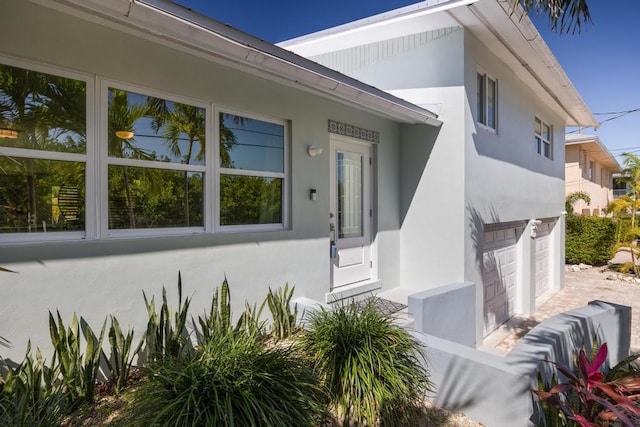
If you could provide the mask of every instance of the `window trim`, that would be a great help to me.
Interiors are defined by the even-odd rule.
[[[548,159],[552,161],[554,160],[553,152],[554,148],[554,126],[550,123],[540,118],[540,116],[536,115],[534,121],[534,140],[536,143],[535,151],[536,149],[537,154],[544,158]],[[544,128],[546,125],[549,129],[549,140],[543,138]],[[549,150],[549,156],[544,155],[544,151],[545,143],[548,144]],[[541,125],[540,132],[542,133],[538,134],[536,130],[536,121],[539,121]],[[539,139],[540,143],[538,146],[538,140]]]
[[[7,55],[0,55],[0,64],[65,78],[85,82],[86,141],[85,146],[85,153],[69,153],[0,146],[0,156],[10,156],[40,160],[69,161],[85,163],[85,229],[78,231],[61,231],[53,233],[0,233],[0,244],[12,244],[69,241],[76,241],[95,237],[95,228],[93,222],[89,220],[91,216],[95,217],[95,203],[90,203],[96,197],[92,191],[95,187],[95,174],[86,173],[90,167],[94,169],[95,144],[90,142],[96,141],[96,124],[93,118],[97,115],[96,108],[96,95],[95,76],[54,66],[36,61],[27,60]]]
[[[225,233],[269,231],[285,230],[289,228],[289,207],[290,199],[289,190],[290,180],[289,176],[290,128],[290,121],[266,115],[249,112],[220,105],[214,108],[214,157],[214,187],[215,192],[214,201],[214,232]],[[220,116],[224,113],[281,125],[284,129],[284,143],[283,151],[284,172],[272,172],[224,168],[220,167]],[[220,225],[221,211],[220,201],[221,191],[220,187],[221,181],[220,174],[243,176],[255,176],[273,178],[279,178],[283,180],[282,191],[282,222],[275,224]]]
[[[499,80],[492,75],[481,68],[479,66],[476,71],[476,121],[480,127],[490,132],[498,134],[499,121],[498,117]],[[489,80],[494,83],[493,100],[493,126],[488,124],[489,120]],[[478,104],[481,104],[482,110],[481,116],[478,108]],[[482,81],[482,86],[478,86],[480,81]],[[478,99],[479,94],[483,99]]]
[[[84,240],[113,240],[135,238],[268,231],[278,231],[290,229],[291,180],[290,176],[291,124],[290,120],[228,107],[218,106],[215,102],[192,98],[161,90],[86,73],[77,72],[38,62],[0,55],[0,64],[81,81],[86,84],[86,153],[69,153],[0,146],[0,155],[38,159],[82,162],[85,166],[85,229],[81,231],[63,231],[52,233],[0,233],[0,245],[11,244],[27,244],[68,241],[77,242]],[[278,173],[230,169],[231,174],[282,178],[282,222],[277,224],[265,224],[220,226],[220,174],[230,170],[219,167],[219,114],[223,112],[278,124],[284,126],[284,172]],[[154,162],[108,156],[108,91],[109,87],[195,106],[205,110],[205,150],[204,165],[189,165],[178,163]],[[108,171],[109,165],[115,165],[199,172],[204,174],[203,191],[203,226],[126,229],[108,229]]]
[[[206,145],[210,139],[210,133],[212,104],[199,100],[182,96],[167,92],[130,84],[115,80],[99,78],[100,94],[99,122],[101,131],[99,141],[99,202],[100,209],[98,226],[99,230],[99,238],[119,238],[203,234],[209,232],[213,228],[207,228],[208,206],[212,197],[211,191],[213,187],[209,183],[213,165],[209,162],[208,153],[212,149]],[[134,159],[113,157],[108,156],[108,91],[110,87],[146,96],[150,96],[173,102],[188,104],[205,110],[205,154],[204,165],[191,165]],[[156,169],[199,172],[204,174],[203,191],[203,225],[190,227],[167,227],[124,229],[109,229],[108,223],[109,207],[108,171],[110,165],[138,167]]]

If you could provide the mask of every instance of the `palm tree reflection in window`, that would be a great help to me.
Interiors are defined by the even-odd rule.
[[[86,149],[86,84],[82,81],[0,64],[0,128],[13,130],[10,138],[0,136],[0,146],[18,149],[17,154],[10,156],[0,156],[0,174],[2,181],[0,188],[0,233],[78,230],[84,230],[84,196],[85,164],[72,154],[84,154]],[[77,211],[77,215],[57,216],[59,188],[80,188],[76,199],[67,200],[67,208]],[[34,151],[39,151],[38,155],[34,157]]]

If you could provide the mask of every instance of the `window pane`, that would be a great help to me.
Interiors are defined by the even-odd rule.
[[[535,120],[535,134],[539,136],[543,135],[542,134],[542,123],[537,117]]]
[[[542,140],[538,137],[536,136],[535,138],[536,142],[536,146],[537,152],[538,154],[542,154]]]
[[[224,113],[220,113],[220,165],[224,168],[229,168],[269,172],[284,173],[284,125]]]
[[[117,89],[109,88],[108,136],[109,144],[109,156],[113,157],[139,159],[175,163],[204,165],[205,148],[206,111],[202,108]]]
[[[542,131],[543,131],[542,136],[543,139],[547,141],[549,141],[551,140],[550,135],[550,126],[546,124],[543,124]]]
[[[85,204],[85,163],[19,158],[0,157],[0,227],[0,233],[75,231],[84,230],[85,218],[84,210]]]
[[[0,146],[73,153],[84,153],[86,145],[86,84],[80,81],[0,64]]]
[[[203,173],[110,165],[108,189],[109,195],[109,229],[153,228],[203,226]]]
[[[283,179],[277,178],[256,177],[252,176],[220,175],[220,225],[282,224]]]
[[[363,160],[362,155],[356,153],[338,152],[337,165],[338,219],[338,234],[339,238],[343,238],[358,237],[362,236],[362,212],[363,208],[362,191],[362,164]]]
[[[551,145],[547,142],[545,142],[544,145],[544,151],[543,155],[548,158],[551,158]]]
[[[494,80],[487,78],[487,126],[495,130],[495,118],[496,110],[495,112],[496,102],[496,83]]]
[[[485,124],[485,100],[484,75],[480,74],[477,74],[477,119],[479,123]]]

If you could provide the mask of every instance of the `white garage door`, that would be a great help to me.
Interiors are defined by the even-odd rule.
[[[537,234],[534,245],[535,255],[535,277],[536,299],[551,288],[551,273],[552,269],[551,262],[551,237],[550,235],[553,228],[553,223],[549,222],[543,222],[537,226]]]
[[[484,232],[483,261],[484,306],[484,337],[490,333],[515,314],[515,302],[517,279],[517,240],[521,233],[517,227]]]

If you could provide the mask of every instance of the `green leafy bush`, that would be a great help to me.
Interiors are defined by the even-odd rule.
[[[171,426],[179,425],[192,426],[294,426],[314,425],[323,417],[322,394],[317,379],[310,368],[289,348],[279,347],[267,347],[260,339],[237,332],[227,332],[213,335],[198,351],[185,357],[167,357],[149,365],[147,378],[134,393],[129,416],[138,425]]]
[[[303,331],[299,346],[312,358],[315,369],[324,385],[329,391],[332,408],[345,426],[352,424],[374,426],[378,422],[385,426],[409,423],[415,408],[432,388],[426,364],[426,356],[420,343],[414,339],[408,331],[393,323],[393,316],[379,312],[375,304],[375,299],[371,298],[362,309],[355,304],[337,306],[332,310],[323,309],[309,314],[305,324],[310,329]]]
[[[169,356],[176,357],[191,350],[191,344],[188,332],[186,328],[188,311],[191,299],[187,298],[183,301],[182,294],[182,285],[181,276],[179,272],[178,279],[178,308],[174,313],[168,305],[166,290],[163,285],[162,296],[162,305],[159,312],[156,312],[155,303],[155,296],[149,301],[143,290],[143,295],[148,315],[148,320],[146,332],[139,346],[142,360],[149,362]]]
[[[288,282],[284,288],[278,288],[274,293],[270,288],[265,302],[267,303],[273,319],[271,330],[272,336],[276,339],[283,339],[289,337],[295,329],[298,312],[296,304],[293,313],[291,310],[291,300],[296,286],[289,288]]]
[[[616,241],[616,226],[611,218],[595,217],[590,217],[575,215],[568,215],[566,218],[566,244],[565,263],[572,264],[584,263],[592,265],[600,265],[605,264],[612,256],[612,251]]]
[[[31,346],[30,341],[27,346],[26,355],[22,363],[16,366],[12,366],[2,361],[0,381],[0,425],[5,426],[23,427],[40,426],[57,426],[64,415],[68,412],[71,399],[68,393],[61,386],[59,379],[59,370],[55,362],[47,366],[38,348],[34,358],[31,353]]]
[[[245,310],[241,314],[234,328],[232,322],[232,318],[229,285],[226,276],[219,289],[215,289],[212,297],[211,306],[209,313],[198,317],[199,328],[194,321],[194,330],[198,345],[202,346],[213,336],[235,332],[240,332],[252,337],[259,337],[263,335],[265,327],[265,322],[260,320],[261,314],[266,301],[257,310],[256,305],[252,306],[245,300]]]
[[[119,394],[128,382],[134,359],[141,347],[132,352],[132,344],[134,333],[133,329],[129,329],[125,336],[116,317],[111,316],[111,325],[108,334],[111,351],[110,357],[105,359],[109,375],[109,380],[113,385],[114,393]]]
[[[102,326],[99,337],[96,337],[89,325],[84,323],[83,328],[86,345],[83,353],[81,344],[80,325],[76,314],[74,313],[71,325],[66,328],[58,311],[57,314],[57,321],[49,311],[49,323],[51,339],[54,349],[54,362],[59,362],[58,366],[63,387],[71,396],[74,404],[93,402],[102,352],[102,345],[104,336],[106,321]]]
[[[566,366],[551,362],[567,381],[559,383],[554,375],[550,384],[545,384],[539,377],[539,389],[532,392],[541,400],[547,426],[571,426],[578,425],[584,427],[604,425],[622,425],[629,427],[640,425],[640,407],[635,403],[640,396],[640,374],[633,364],[639,355],[634,355],[625,359],[605,374],[602,369],[607,357],[608,350],[606,343],[599,347],[594,346],[594,353],[589,359],[584,349],[581,349],[575,363],[577,369],[573,370]]]

